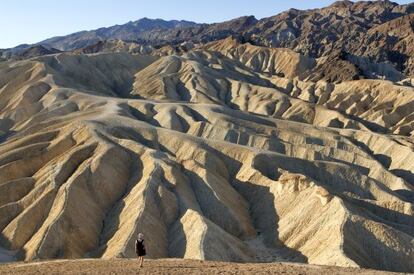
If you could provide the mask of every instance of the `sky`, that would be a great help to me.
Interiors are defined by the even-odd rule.
[[[331,4],[335,0],[212,0],[100,0],[1,0],[0,5],[1,14],[0,19],[0,48],[9,48],[25,43],[35,43],[50,37],[64,35],[83,30],[88,30],[115,25],[137,20],[143,17],[154,18],[161,18],[167,20],[176,19],[194,21],[200,23],[208,23],[219,22],[245,15],[254,15],[258,19],[274,15],[290,8],[305,9],[324,7]],[[404,4],[412,2],[412,0],[398,0],[397,3]]]

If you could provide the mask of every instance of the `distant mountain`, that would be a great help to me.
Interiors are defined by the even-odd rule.
[[[144,18],[134,22],[130,22],[123,25],[118,25],[107,28],[101,28],[96,30],[79,32],[65,36],[51,38],[38,43],[39,44],[62,50],[72,50],[77,49],[95,44],[100,41],[112,39],[132,41],[158,46],[160,45],[181,43],[188,40],[196,42],[205,42],[222,39],[232,35],[240,34],[246,31],[255,25],[259,21],[253,16],[245,16],[221,23],[211,24],[202,24],[186,21],[180,21],[174,20],[170,21],[166,21],[159,19],[152,19]]]
[[[413,50],[414,34],[413,30],[414,22],[414,4],[400,5],[390,1],[365,1],[355,2],[347,1],[339,1],[325,8],[300,11],[292,9],[274,16],[258,20],[253,16],[244,16],[225,22],[210,24],[199,24],[194,22],[173,20],[169,21],[145,18],[124,24],[95,30],[79,32],[65,36],[51,38],[38,43],[48,49],[53,48],[64,51],[80,50],[81,52],[96,51],[101,47],[109,50],[98,42],[113,40],[120,40],[146,46],[160,47],[167,45],[173,46],[188,42],[195,43],[204,43],[220,40],[231,36],[236,37],[242,42],[248,42],[253,45],[288,48],[294,51],[313,58],[325,57],[340,63],[344,60],[353,64],[358,67],[353,73],[360,69],[364,71],[371,71],[372,63],[383,63],[388,70],[391,65],[405,77],[414,76],[414,59]],[[377,72],[375,71],[363,77],[369,78],[376,78]],[[1,56],[7,56],[8,49]],[[121,50],[116,46],[117,51]]]
[[[83,31],[64,36],[51,38],[38,43],[49,47],[53,47],[60,50],[73,50],[91,45],[103,40],[111,39],[130,40],[138,41],[150,38],[151,34],[150,33],[155,31],[158,32],[166,31],[174,29],[180,29],[199,25],[195,23],[187,21],[179,21],[175,20],[167,21],[160,19],[153,19],[143,18],[139,20],[121,25],[117,25],[106,28],[100,28],[96,30],[87,31]]]

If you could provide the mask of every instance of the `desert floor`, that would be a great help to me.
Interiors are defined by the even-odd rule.
[[[399,274],[393,273],[366,269],[344,268],[329,266],[321,266],[300,264],[284,263],[240,264],[236,263],[214,262],[194,260],[167,259],[159,260],[149,260],[145,261],[143,269],[138,267],[138,261],[133,259],[97,260],[99,259],[87,259],[83,260],[61,260],[25,263],[21,262],[0,265],[0,274],[202,274],[304,274],[316,274],[320,275],[327,274],[331,275],[336,274]]]

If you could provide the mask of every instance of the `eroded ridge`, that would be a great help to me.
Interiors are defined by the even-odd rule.
[[[0,246],[16,252],[15,258],[28,260],[37,259],[97,257],[134,257],[134,241],[138,232],[145,232],[149,258],[169,257],[244,262],[292,261],[316,264],[374,268],[397,271],[414,271],[414,215],[413,88],[379,80],[359,80],[336,84],[299,77],[312,62],[287,51],[271,53],[271,65],[265,58],[247,59],[245,51],[260,55],[260,48],[242,49],[231,53],[215,47],[207,49],[197,49],[182,55],[131,55],[126,53],[85,55],[57,54],[24,61],[3,63],[0,74]],[[269,75],[268,69],[284,73]]]

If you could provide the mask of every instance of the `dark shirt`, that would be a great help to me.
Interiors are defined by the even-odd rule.
[[[135,246],[135,250],[138,256],[145,256],[146,254],[144,242],[144,240],[136,240]]]

